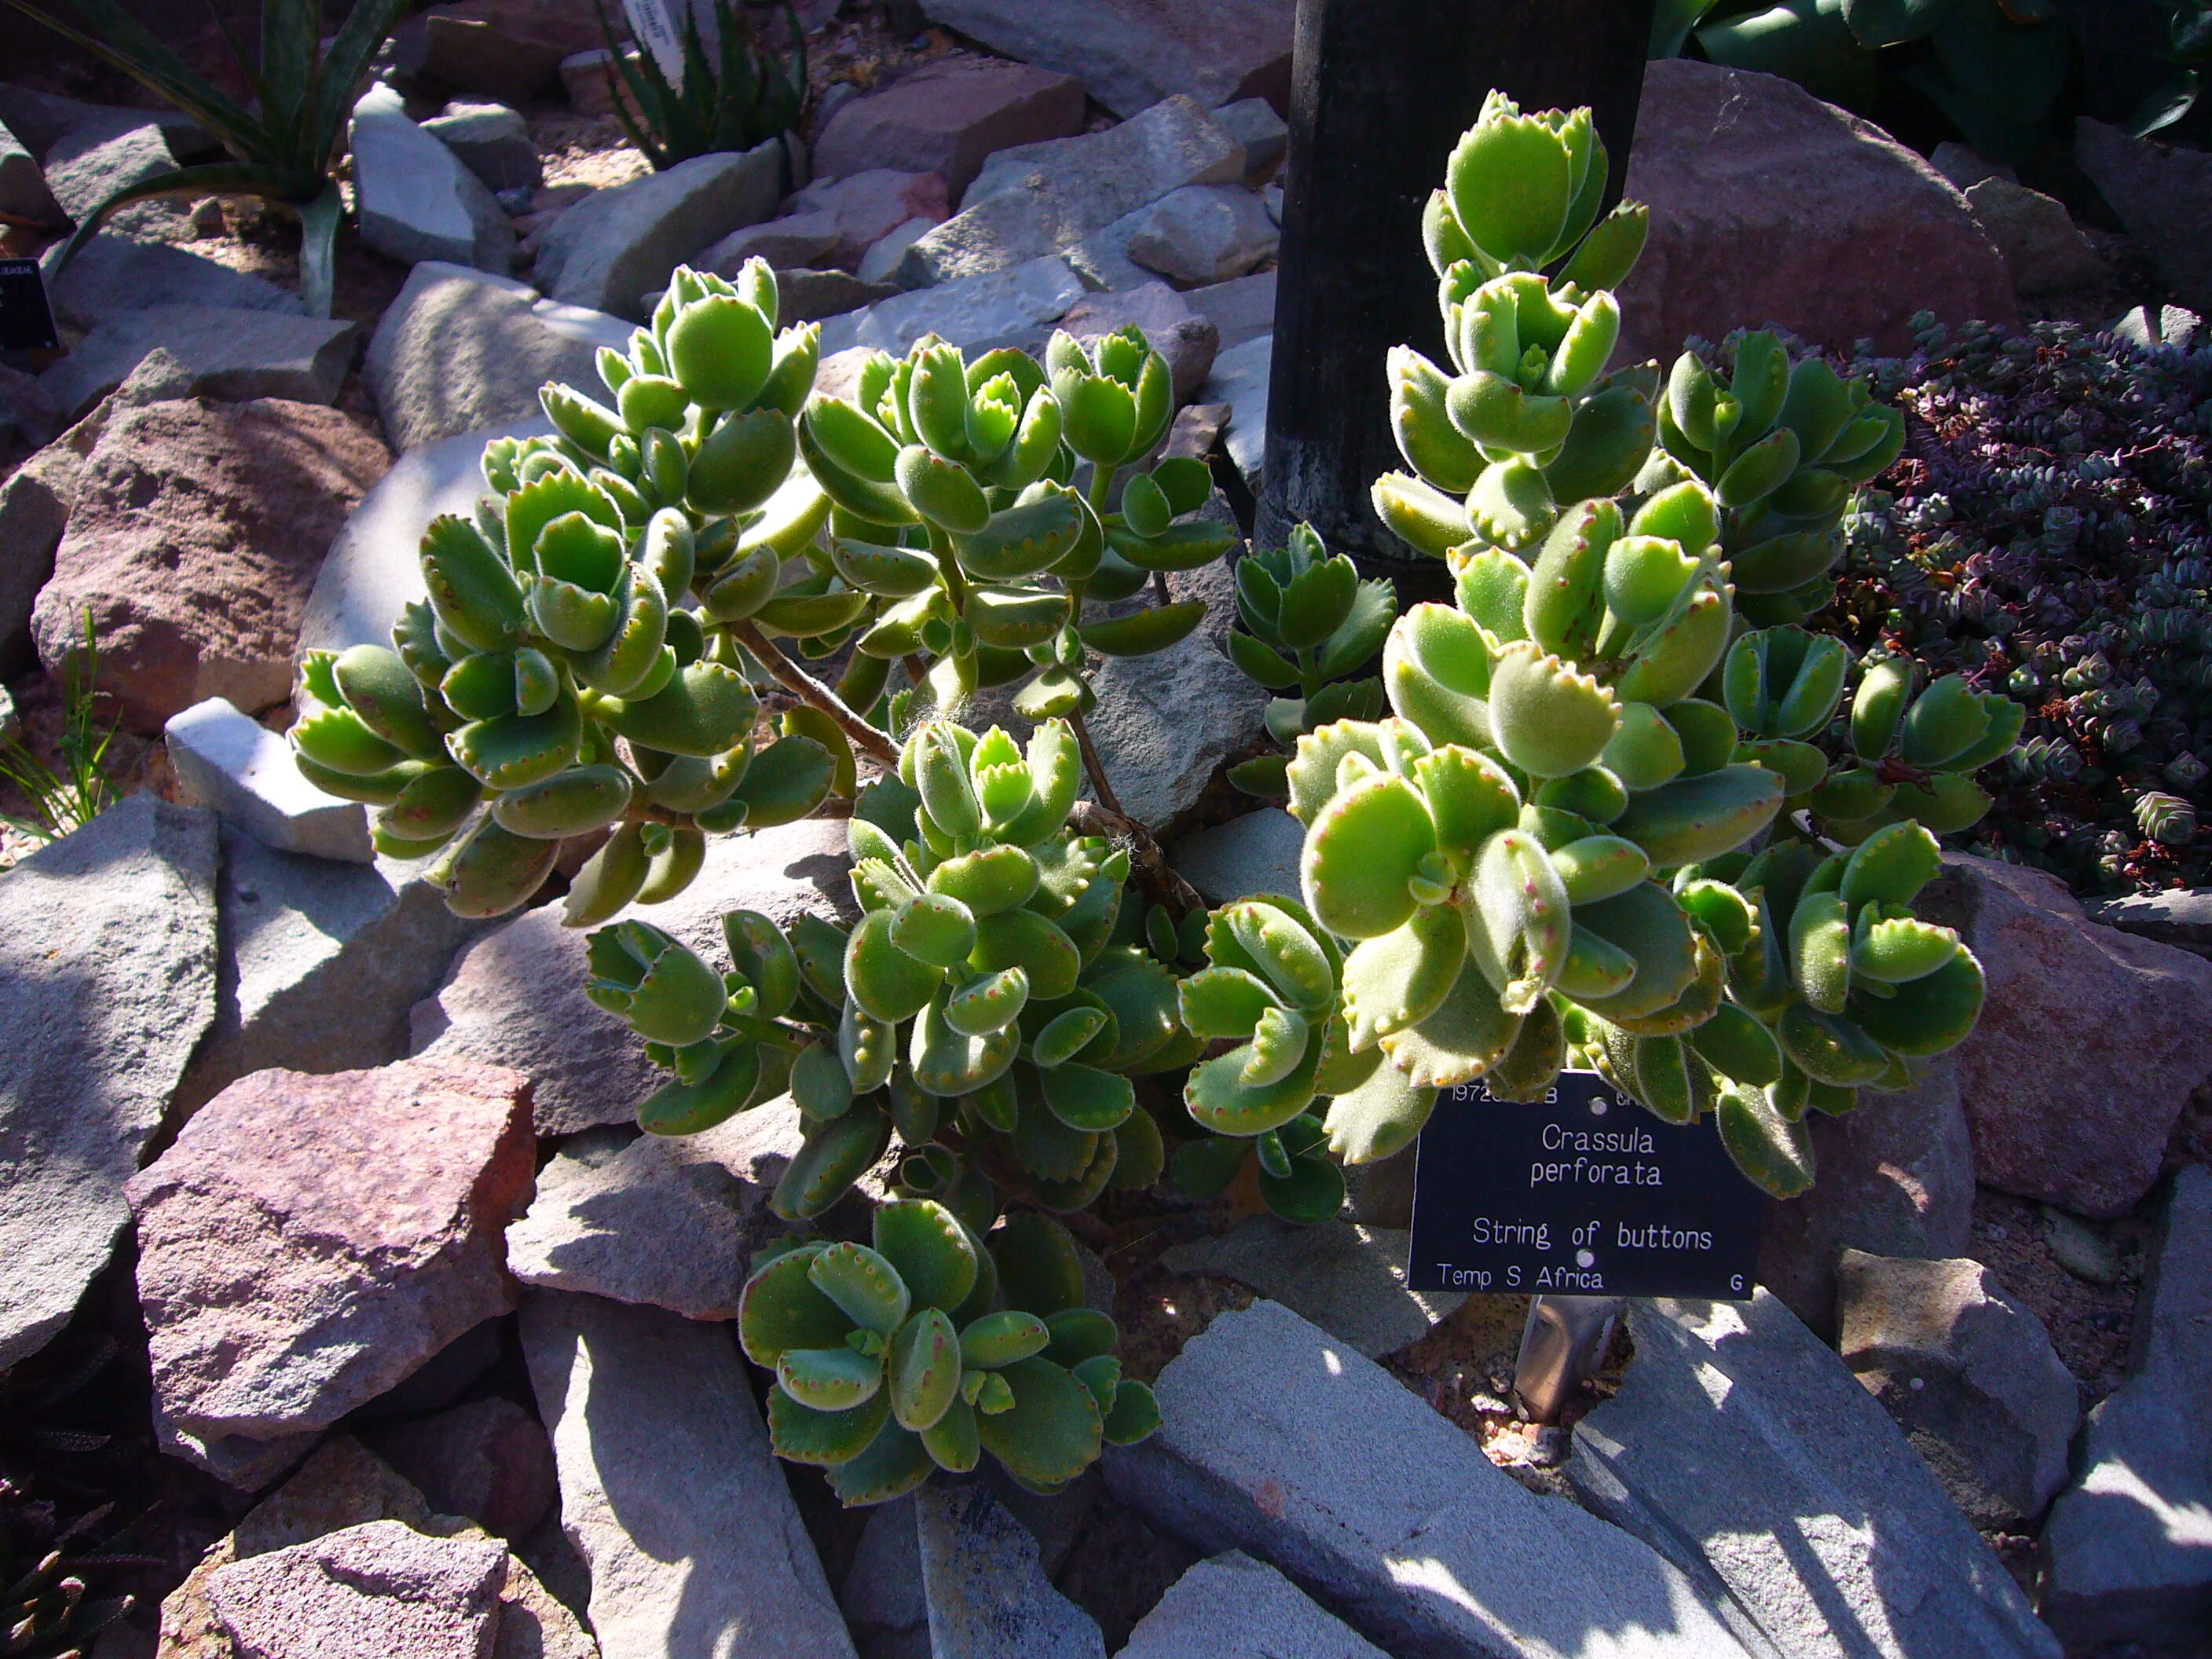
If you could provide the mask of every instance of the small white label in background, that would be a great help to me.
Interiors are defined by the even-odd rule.
[[[671,83],[680,91],[684,76],[684,17],[687,9],[696,21],[702,46],[711,62],[719,50],[719,28],[714,0],[621,0],[635,37],[652,56]]]

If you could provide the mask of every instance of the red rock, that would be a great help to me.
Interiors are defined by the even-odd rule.
[[[376,1436],[376,1443],[397,1470],[416,1486],[436,1510],[468,1517],[499,1536],[514,1540],[529,1532],[550,1508],[558,1492],[550,1441],[537,1419],[510,1399],[492,1397],[464,1404],[428,1418],[395,1425]]]
[[[2100,1218],[2122,1214],[2139,1201],[2156,1181],[2172,1129],[2191,1092],[2212,1073],[2212,963],[2189,951],[2094,924],[2056,876],[1998,861],[1948,854],[1944,875],[1915,905],[1926,918],[1957,927],[1983,963],[1989,986],[1978,1027],[1956,1053],[1961,1097],[1972,1134],[1977,1178],[1984,1184]]]
[[[935,172],[944,179],[950,199],[957,203],[990,154],[1018,145],[1067,137],[1082,131],[1085,113],[1085,88],[1076,78],[1001,60],[950,56],[933,61],[880,92],[854,99],[836,111],[815,146],[812,166],[817,178],[834,179],[873,168]]]
[[[512,105],[559,85],[562,59],[605,45],[589,0],[457,0],[433,7],[423,14],[427,43],[425,70],[456,89],[479,93]],[[610,6],[610,14],[619,18],[620,7]]]
[[[189,398],[121,410],[109,421],[84,464],[53,572],[32,607],[31,631],[41,660],[53,674],[82,649],[88,608],[99,650],[99,688],[114,696],[123,722],[135,731],[157,733],[169,717],[210,696],[222,696],[250,714],[289,696],[307,597],[331,543],[354,507],[388,468],[391,456],[380,440],[336,409],[270,398],[231,404]]]
[[[2010,324],[2019,316],[2004,259],[1956,190],[1923,160],[1870,124],[1819,100],[1786,79],[1674,58],[1648,65],[1626,193],[1652,208],[1650,242],[1620,294],[1625,317],[1620,362],[1651,356],[1670,363],[1691,333],[1717,341],[1734,328],[1781,325],[1815,343],[1842,349],[1869,336],[1885,349],[1909,349],[1909,318],[1925,308],[1948,324],[1975,318]]]
[[[125,1188],[139,1228],[138,1290],[149,1331],[156,1407],[172,1424],[204,1440],[236,1435],[266,1441],[325,1426],[393,1386],[466,1329],[514,1305],[514,1290],[503,1267],[505,1224],[527,1202],[535,1172],[527,1080],[518,1072],[463,1062],[407,1060],[374,1070],[317,1075],[272,1069],[240,1079],[200,1109],[169,1150]]]
[[[490,1659],[508,1559],[505,1549],[488,1540],[431,1538],[394,1521],[376,1521],[220,1567],[206,1581],[207,1601],[246,1659]]]

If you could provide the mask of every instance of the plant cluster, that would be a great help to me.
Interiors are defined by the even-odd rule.
[[[657,172],[706,154],[746,151],[797,126],[805,107],[808,88],[806,49],[797,15],[787,2],[782,9],[789,50],[780,56],[764,41],[740,0],[713,0],[710,21],[702,26],[701,9],[694,3],[681,7],[680,69],[672,76],[650,49],[636,50],[618,36],[601,0],[594,0],[608,57],[606,74],[613,112],[626,137]]]
[[[1486,1076],[1493,1096],[1536,1099],[1566,1064],[1593,1063],[1661,1117],[1687,1122],[1709,1110],[1745,1174],[1784,1195],[1811,1182],[1806,1109],[1849,1110],[1859,1086],[1907,1087],[1914,1064],[1961,1041],[1979,1011],[1981,970],[1954,932],[1913,919],[1909,903],[1938,867],[1933,830],[1963,827],[1974,769],[2009,749],[2020,710],[1950,679],[1911,699],[1910,682],[1870,673],[1853,704],[1854,765],[1836,772],[1819,744],[1845,692],[1849,653],[1795,626],[1827,597],[1850,492],[1899,453],[1902,421],[1814,358],[1792,364],[1772,335],[1746,336],[1726,370],[1686,352],[1662,385],[1656,368],[1606,373],[1620,319],[1612,292],[1641,250],[1640,210],[1596,219],[1607,161],[1585,112],[1527,117],[1496,94],[1456,150],[1426,219],[1450,368],[1405,349],[1393,354],[1393,417],[1408,471],[1376,482],[1376,512],[1405,542],[1450,564],[1456,602],[1417,605],[1389,627],[1379,687],[1390,714],[1306,725],[1282,774],[1290,811],[1307,827],[1300,876],[1312,933],[1353,942],[1337,972],[1343,1053],[1314,1043],[1295,1066],[1274,1063],[1311,1011],[1241,987],[1256,1056],[1236,1079],[1194,1073],[1193,1115],[1216,1091],[1238,1102],[1245,1127],[1285,1122],[1329,1084],[1328,1139],[1350,1161],[1387,1156],[1413,1138],[1440,1089]],[[1251,603],[1241,617],[1260,647],[1280,621]],[[1230,1023],[1194,1003],[1186,981],[1185,1021],[1197,1032]],[[1339,579],[1333,618],[1348,627],[1361,595]],[[1830,855],[1803,824],[1808,819],[1856,848]],[[1332,964],[1317,951],[1305,971],[1317,981]],[[1239,652],[1280,682],[1279,663]]]
[[[1997,801],[1976,833],[1979,850],[2052,871],[2085,894],[2205,883],[2212,866],[2199,825],[2212,747],[2212,354],[2142,347],[2072,323],[2039,323],[2019,333],[1970,324],[1950,331],[1923,315],[1912,356],[1857,365],[1910,414],[1914,435],[1907,454],[1852,512],[1841,589],[1827,619],[1858,647],[2019,699],[2027,708],[2022,742],[2003,769],[1985,775]]]
[[[134,202],[167,195],[253,195],[286,204],[302,220],[301,286],[308,315],[327,318],[331,307],[335,235],[343,207],[331,168],[364,76],[391,32],[410,9],[407,0],[357,0],[335,33],[325,39],[320,0],[263,0],[258,50],[248,51],[219,9],[213,15],[251,95],[241,102],[199,74],[119,0],[70,0],[82,28],[30,0],[7,0],[15,9],[123,71],[207,128],[230,153],[230,159],[183,167],[124,185],[88,213],[64,248],[52,275],[57,275],[116,212]]]
[[[2136,136],[2167,129],[2187,116],[2197,100],[2201,70],[2212,60],[2212,4],[2206,0],[2166,0],[2163,39],[2151,50],[2141,100],[2130,110],[2087,101],[2102,92],[2080,70],[2073,29],[2054,0],[1659,0],[1650,46],[1652,58],[1681,56],[1692,45],[1712,63],[1787,76],[1821,97],[1867,114],[1910,102],[1931,110],[1981,153],[2011,164],[2041,161],[2070,140],[2071,116],[2076,111],[2110,117]]]
[[[1787,1195],[1812,1180],[1805,1114],[1849,1110],[1861,1085],[1895,1089],[1972,1024],[1982,975],[1959,939],[1909,908],[1938,864],[1931,829],[1971,815],[1972,770],[2010,744],[2019,711],[1962,681],[1869,672],[1843,720],[1850,653],[1796,625],[1828,598],[1847,496],[1898,453],[1903,425],[1858,382],[1748,336],[1729,362],[1609,369],[1625,278],[1645,237],[1641,207],[1599,215],[1608,163],[1586,112],[1527,116],[1493,94],[1425,216],[1450,362],[1392,354],[1393,421],[1409,469],[1374,486],[1383,521],[1453,571],[1456,601],[1409,610],[1304,530],[1239,566],[1235,659],[1277,696],[1268,721],[1292,752],[1239,771],[1307,825],[1298,889],[1204,909],[1119,811],[1085,728],[1091,653],[1144,653],[1185,638],[1204,607],[1168,602],[1162,577],[1230,550],[1197,463],[1152,459],[1171,414],[1166,363],[1137,331],[968,360],[935,338],[866,362],[848,398],[813,392],[817,331],[777,329],[775,276],[757,261],[732,283],[680,270],[651,323],[599,362],[611,404],[547,386],[554,436],[489,446],[484,501],[425,535],[426,593],[379,647],[307,658],[294,742],[307,777],[379,807],[380,845],[426,855],[454,908],[488,916],[526,902],[568,836],[608,832],[568,890],[565,920],[590,927],[588,995],[629,1024],[670,1079],[639,1110],[647,1130],[690,1134],[787,1092],[804,1132],[770,1204],[796,1226],[848,1234],[848,1194],[876,1200],[871,1241],[803,1236],[762,1254],[741,1304],[745,1351],[775,1376],[769,1419],[780,1454],[821,1467],[848,1503],[880,1502],[991,1452],[1018,1481],[1048,1492],[1158,1420],[1149,1392],[1120,1375],[1112,1320],[1083,1306],[1079,1256],[1059,1218],[1170,1178],[1188,1195],[1237,1193],[1296,1221],[1337,1212],[1346,1163],[1387,1157],[1413,1138],[1442,1088],[1486,1076],[1503,1097],[1534,1098],[1567,1063],[1596,1066],[1665,1119],[1707,1114],[1750,1178]],[[727,914],[725,966],[623,908],[667,898],[696,874],[708,833],[785,823],[846,797],[855,922]],[[1030,736],[960,723],[976,691],[1003,685]]]

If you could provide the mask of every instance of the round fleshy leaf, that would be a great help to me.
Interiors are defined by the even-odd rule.
[[[979,1268],[977,1253],[963,1224],[945,1206],[931,1200],[906,1200],[879,1205],[873,1219],[874,1249],[892,1265],[905,1285],[915,1306],[950,1310],[960,1307],[973,1289]]]

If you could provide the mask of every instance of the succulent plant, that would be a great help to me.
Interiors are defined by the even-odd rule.
[[[946,1206],[927,1198],[884,1203],[874,1212],[872,1247],[850,1243],[793,1243],[758,1265],[743,1289],[738,1328],[747,1357],[775,1373],[767,1416],[777,1455],[826,1469],[830,1486],[849,1506],[885,1502],[914,1489],[938,1468],[965,1474],[989,1451],[1020,1485],[1044,1494],[1059,1490],[1097,1459],[1103,1444],[1132,1444],[1157,1428],[1159,1413],[1148,1387],[1121,1375],[1114,1320],[1083,1304],[1081,1267],[1064,1227],[1035,1213],[1012,1216],[985,1240]]]
[[[601,929],[591,937],[592,999],[628,1021],[676,1077],[640,1109],[642,1127],[661,1133],[692,1133],[789,1088],[806,1121],[805,1146],[776,1188],[774,1207],[793,1220],[820,1216],[879,1160],[896,1134],[903,1148],[896,1180],[902,1190],[942,1199],[978,1232],[988,1226],[1006,1188],[1050,1210],[1079,1211],[1109,1188],[1151,1185],[1166,1155],[1158,1121],[1139,1101],[1130,1077],[1189,1065],[1201,1046],[1177,1021],[1177,983],[1154,951],[1175,957],[1183,943],[1163,912],[1122,904],[1128,854],[1066,827],[1082,774],[1073,733],[1064,720],[1040,726],[1024,751],[998,727],[978,736],[946,721],[924,723],[907,741],[899,773],[866,791],[850,827],[860,921],[848,932],[815,918],[781,931],[754,912],[724,918],[732,971],[719,975],[678,939],[635,919]]]
[[[396,857],[441,854],[430,876],[459,914],[489,916],[519,906],[544,882],[562,838],[612,826],[613,832],[571,888],[568,919],[580,925],[679,892],[698,867],[706,831],[781,824],[811,811],[832,786],[836,760],[814,736],[763,738],[753,664],[719,624],[718,598],[732,584],[774,589],[784,558],[796,556],[827,518],[828,502],[803,475],[793,476],[794,419],[811,385],[819,333],[811,325],[776,334],[774,276],[757,260],[734,283],[681,270],[650,326],[635,331],[627,355],[603,349],[599,368],[617,407],[551,386],[543,398],[559,436],[493,441],[483,457],[489,494],[471,519],[448,514],[430,524],[420,554],[428,597],[404,608],[390,649],[367,645],[305,657],[293,743],[302,774],[325,791],[375,805],[378,849]]]
[[[1910,413],[1915,436],[1908,452],[1851,512],[1839,596],[1821,620],[1870,656],[1909,660],[1924,684],[1960,676],[1977,690],[2004,692],[2028,707],[2020,747],[1978,776],[1996,803],[1974,831],[1974,850],[2053,871],[2085,895],[2212,881],[2212,849],[2196,824],[2206,809],[2206,760],[2212,757],[2212,352],[2142,346],[2070,323],[2040,323],[2018,332],[1969,324],[1950,331],[1925,316],[1914,319],[1918,348],[1906,359],[1860,358],[1856,364]]]
[[[1537,1098],[1571,1058],[1597,1066],[1659,1116],[1686,1122],[1710,1110],[1745,1174],[1785,1196],[1812,1180],[1804,1110],[1845,1109],[1858,1086],[1906,1087],[1913,1062],[1962,1040],[1979,1008],[1980,970],[1954,934],[1913,921],[1907,906],[1935,868],[1935,841],[1913,817],[1963,827],[1907,793],[1997,757],[2019,728],[2016,708],[1960,685],[1854,724],[1889,795],[1863,805],[1856,854],[1826,858],[1782,811],[1828,783],[1823,734],[1844,694],[1850,653],[1796,628],[1839,550],[1832,531],[1854,481],[1895,453],[1902,426],[1823,364],[1791,366],[1773,336],[1744,336],[1726,375],[1691,353],[1677,363],[1656,413],[1656,370],[1606,373],[1620,314],[1607,285],[1626,273],[1642,240],[1633,208],[1589,231],[1583,207],[1604,185],[1585,112],[1525,118],[1496,97],[1457,150],[1427,230],[1455,376],[1407,351],[1392,356],[1395,436],[1410,471],[1377,481],[1377,514],[1413,547],[1447,560],[1455,602],[1413,605],[1390,627],[1381,659],[1388,716],[1320,722],[1301,734],[1284,773],[1290,810],[1306,827],[1300,886],[1312,934],[1348,940],[1339,981],[1343,1061],[1323,1122],[1334,1151],[1351,1162],[1387,1156],[1413,1137],[1440,1088],[1485,1078],[1498,1098]],[[1269,1012],[1251,1040],[1237,1078],[1285,1121],[1310,1104],[1273,1072],[1286,1024]],[[1185,1022],[1197,1033],[1229,1025],[1186,997]],[[1741,563],[1774,604],[1738,605]],[[1886,670],[1872,670],[1859,700],[1881,703]],[[1193,1103],[1237,1098],[1225,1074]]]
[[[1255,549],[1236,563],[1239,628],[1228,635],[1229,653],[1244,675],[1271,690],[1297,694],[1271,698],[1266,717],[1270,734],[1286,746],[1318,725],[1345,718],[1376,719],[1384,706],[1380,680],[1348,678],[1375,659],[1396,612],[1395,589],[1388,580],[1361,580],[1350,558],[1329,556],[1317,533],[1303,523],[1293,529],[1282,549]],[[1279,799],[1286,796],[1285,757],[1275,754],[1242,763],[1230,772],[1232,781],[1249,793]]]

